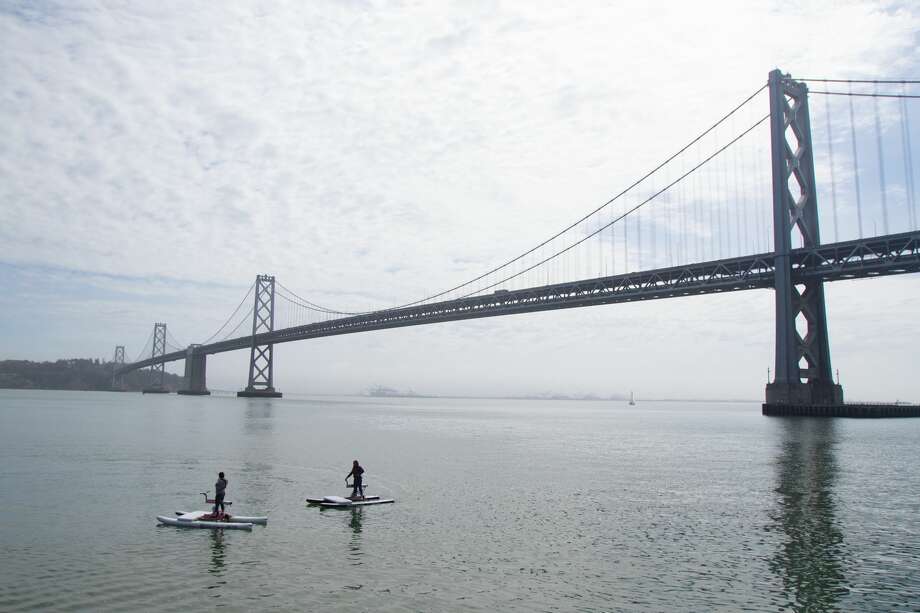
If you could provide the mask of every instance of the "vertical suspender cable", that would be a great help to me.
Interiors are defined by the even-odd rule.
[[[643,270],[642,259],[643,252],[642,249],[642,228],[641,221],[642,209],[636,210],[637,240],[637,271],[641,272]],[[642,198],[637,191],[637,201]]]
[[[889,227],[887,203],[887,186],[885,176],[885,171],[884,158],[881,135],[881,130],[879,106],[879,99],[877,95],[873,97],[875,116],[875,128],[879,169],[879,184],[882,209],[883,227],[884,234],[889,234]],[[875,94],[878,94],[878,86],[876,82],[875,89]]]
[[[668,198],[668,204],[666,210],[666,216],[664,226],[665,251],[666,253],[665,257],[666,265],[670,267],[674,265],[671,234],[672,234],[671,221],[673,205],[675,198],[673,194],[672,197]],[[670,184],[670,174],[667,174],[665,181],[665,185]],[[676,189],[679,190],[679,184]]]
[[[754,198],[754,231],[756,235],[755,245],[757,254],[768,251],[766,245],[763,241],[762,216],[760,203],[762,190],[762,169],[761,156],[762,152],[761,147],[757,146],[753,152],[752,161],[754,180],[753,190]],[[759,140],[754,142],[760,143]]]
[[[630,270],[629,256],[628,245],[628,234],[629,216],[627,216],[623,219],[624,237],[624,272],[629,274]],[[624,208],[625,211],[625,205]]]
[[[716,160],[713,169],[715,171],[714,182],[714,189],[715,193],[714,200],[717,209],[720,238],[719,247],[719,259],[731,256],[729,244],[730,234],[728,212],[724,196],[724,182],[725,178],[724,171],[720,167],[724,159],[720,159]]]
[[[910,229],[912,230],[917,228],[917,218],[915,194],[914,189],[912,155],[912,150],[910,136],[909,115],[907,107],[906,98],[901,98],[900,103],[901,126],[902,132],[902,156],[905,168],[905,185],[907,196],[907,204]],[[906,85],[902,85],[902,89],[906,95]]]
[[[859,172],[858,156],[855,127],[853,103],[853,97],[849,95],[849,112],[853,162],[855,190],[857,209],[858,237],[863,239],[863,231]],[[849,90],[852,91],[852,85],[848,85]]]
[[[742,211],[739,187],[738,153],[738,149],[733,149],[732,156],[732,163],[733,167],[732,174],[732,181],[734,196],[733,208],[735,212],[736,228],[735,238],[737,247],[736,253],[737,257],[742,255],[742,244],[746,245],[746,240],[742,241]],[[746,226],[744,229],[746,235]]]
[[[651,261],[648,266],[650,270],[658,267],[657,250],[657,225],[655,221],[655,206],[649,212],[649,218],[646,225],[650,228],[651,257]],[[650,178],[651,184],[651,193],[656,194],[654,179],[654,175]],[[658,202],[660,207],[663,201],[663,197]]]
[[[758,146],[753,150],[751,163],[753,168],[753,177],[754,177],[752,190],[753,198],[753,230],[756,237],[755,242],[755,253],[767,252],[766,246],[762,244],[763,234],[761,227],[760,199],[761,189],[761,164],[760,160],[761,154],[761,148]]]
[[[833,145],[833,136],[831,128],[830,96],[824,96],[825,102],[825,112],[827,144],[828,150],[831,187],[831,194],[833,221],[834,242],[839,241],[838,224],[838,218],[836,196],[836,189]]]
[[[714,226],[716,222],[716,216],[713,212],[713,202],[714,200],[712,184],[712,177],[711,168],[706,170],[707,184],[708,192],[706,196],[708,203],[709,222],[708,225],[710,232],[710,244],[709,257],[706,259],[713,260],[717,259],[715,252],[715,243],[712,239],[716,230]]]
[[[723,159],[714,160],[713,168],[711,170],[715,173],[713,182],[714,188],[713,202],[716,207],[717,222],[719,230],[719,259],[729,256],[728,247],[729,233],[727,227],[728,220],[726,207],[723,198],[723,187],[724,173],[720,170]]]
[[[702,253],[702,243],[701,230],[703,226],[700,200],[701,182],[702,173],[696,172],[691,175],[693,190],[692,196],[693,200],[695,233],[695,262],[703,261],[705,258]],[[697,157],[699,157],[699,151],[697,151]]]
[[[613,222],[613,207],[607,207],[610,215],[610,230],[611,252],[611,275],[617,275],[616,262],[616,226]]]
[[[686,213],[687,200],[686,195],[686,184],[682,180],[679,186],[680,201],[679,203],[680,213],[680,222],[679,263],[683,264],[687,263],[687,249],[686,249],[688,238],[687,232]],[[683,176],[685,167],[683,156],[681,159],[681,176]]]
[[[602,221],[600,218],[602,213],[598,212],[596,216],[597,220],[598,230],[596,239],[598,248],[597,255],[598,253],[598,277],[605,276],[604,274],[605,262],[603,246],[603,233],[599,231],[602,225]]]

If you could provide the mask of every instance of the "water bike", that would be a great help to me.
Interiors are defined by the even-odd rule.
[[[236,529],[251,530],[254,524],[267,525],[268,516],[250,516],[232,515],[228,513],[219,511],[215,514],[207,511],[175,511],[176,517],[157,516],[157,520],[162,524],[180,527],[215,529]],[[206,504],[215,504],[215,500],[207,498],[207,492],[201,492],[205,499]],[[232,502],[224,501],[223,505],[230,506]]]
[[[328,508],[348,508],[380,504],[394,503],[395,499],[383,499],[379,496],[372,495],[356,496],[336,496],[313,497],[306,498],[306,502],[310,505]],[[350,488],[354,487],[346,481],[346,487]],[[365,484],[362,488],[366,490],[368,486]]]

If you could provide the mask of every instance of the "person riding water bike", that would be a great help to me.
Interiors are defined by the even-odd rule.
[[[354,459],[351,471],[346,477],[346,485],[348,485],[348,478],[353,477],[353,489],[351,498],[356,498],[360,495],[361,500],[364,498],[363,485],[363,478],[362,476],[365,471],[363,467],[360,466],[359,461]]]
[[[222,516],[225,511],[225,507],[224,502],[225,492],[228,482],[225,478],[224,472],[219,472],[218,479],[215,485],[215,490],[214,505],[212,514],[216,517]],[[220,507],[220,515],[218,515],[218,507]]]

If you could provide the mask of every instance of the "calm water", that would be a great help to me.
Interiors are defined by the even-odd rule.
[[[0,390],[0,610],[224,610],[616,611],[920,611],[920,476],[916,467],[920,420],[827,420],[764,418],[755,404],[573,402],[423,399],[317,398],[273,400]],[[156,525],[155,515],[202,508],[200,491],[212,489],[218,469],[227,472],[235,512],[270,515],[269,525],[251,531],[184,530]],[[302,501],[307,495],[344,494],[343,479],[355,457],[366,467],[370,492],[396,498],[396,504],[346,510],[309,508]]]

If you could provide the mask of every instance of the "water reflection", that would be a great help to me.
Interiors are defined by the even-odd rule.
[[[225,555],[223,538],[224,538],[223,529],[219,530],[210,530],[211,564],[210,562],[209,572],[216,575],[222,575],[225,569],[224,557]]]
[[[248,434],[271,433],[273,428],[273,405],[271,399],[263,398],[250,398],[246,400],[246,407],[244,425],[245,432]]]
[[[360,506],[349,509],[350,516],[348,524],[352,532],[349,548],[348,556],[351,561],[351,564],[356,566],[362,564],[363,553],[361,549],[361,539],[363,516],[362,517],[363,510]]]
[[[362,531],[362,507],[355,507],[350,509],[351,517],[350,516],[349,526],[352,530],[354,535],[359,535]]]
[[[837,479],[838,469],[834,453],[835,443],[835,421],[830,419],[782,418],[781,423],[781,444],[776,463],[778,507],[771,515],[772,522],[767,530],[785,535],[785,540],[769,564],[771,570],[782,582],[785,596],[790,601],[783,605],[794,611],[814,613],[839,610],[839,600],[849,592],[844,583],[844,551],[843,535],[836,520],[834,487]]]

